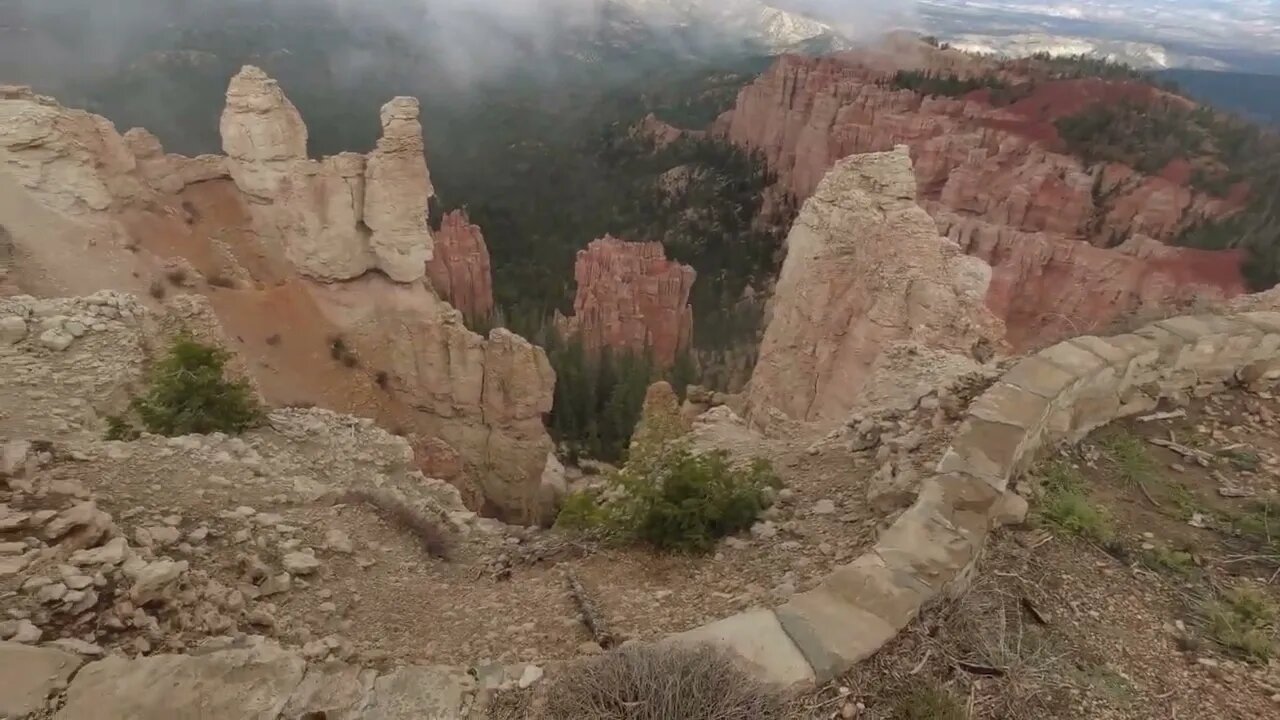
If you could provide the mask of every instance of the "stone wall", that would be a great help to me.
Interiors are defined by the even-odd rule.
[[[1179,393],[1210,394],[1235,381],[1257,389],[1280,380],[1280,312],[1252,312],[1228,316],[1184,316],[1157,322],[1130,334],[1104,338],[1088,336],[1065,341],[1022,360],[971,405],[967,416],[932,477],[925,480],[916,502],[885,531],[871,551],[833,573],[815,589],[797,595],[777,609],[748,611],[677,636],[680,641],[715,641],[730,647],[761,678],[787,687],[827,682],[876,652],[910,622],[927,603],[964,589],[995,522],[1010,481],[1034,462],[1040,449],[1077,441],[1094,429],[1118,418],[1152,409],[1160,398]]]

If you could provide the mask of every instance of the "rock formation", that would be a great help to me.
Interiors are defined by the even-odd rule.
[[[605,347],[636,352],[651,351],[656,362],[665,368],[673,364],[680,350],[688,346],[692,331],[692,310],[688,300],[697,274],[692,268],[667,259],[661,243],[633,243],[608,236],[594,241],[577,255],[575,270],[577,285],[573,316],[561,320],[561,331],[568,335],[579,334],[590,351]]]
[[[800,201],[810,196],[833,163],[851,154],[886,151],[902,143],[910,148],[921,201],[943,231],[993,266],[991,307],[1009,323],[1011,340],[1017,348],[1054,342],[1074,328],[1101,326],[1148,303],[1175,304],[1187,296],[1228,297],[1243,291],[1238,255],[1230,252],[1214,258],[1201,251],[1172,247],[1158,259],[1138,257],[1110,247],[1138,234],[1165,243],[1202,217],[1217,217],[1232,211],[1232,201],[1209,196],[1162,177],[1144,176],[1121,164],[1087,168],[1076,158],[1060,153],[1054,120],[1098,101],[1146,100],[1159,92],[1142,84],[1086,79],[1039,82],[1031,96],[1005,107],[992,107],[979,92],[962,98],[925,97],[890,86],[891,72],[910,56],[937,65],[984,62],[917,43],[915,53],[899,52],[892,67],[854,55],[815,59],[787,56],[740,93],[735,107],[718,120],[712,131],[742,147],[761,152],[786,189]],[[1092,279],[1085,286],[1092,300],[1059,305],[1056,294],[1064,285],[1063,272],[1074,278],[1111,277],[1114,284]],[[1038,233],[1037,250],[1015,249],[1016,239]],[[1018,287],[1017,311],[1008,312],[1007,288]],[[1068,259],[1091,266],[1066,265]]]
[[[982,261],[965,255],[956,244],[940,236],[932,219],[916,202],[916,183],[906,146],[890,152],[854,156],[838,161],[803,208],[787,240],[788,251],[775,292],[772,311],[748,394],[748,413],[753,423],[764,424],[773,410],[793,419],[830,425],[844,420],[871,379],[873,366],[896,345],[917,344],[965,358],[1000,344],[1004,328],[984,305],[992,270]]]
[[[382,138],[369,156],[348,153],[315,161],[307,157],[307,126],[277,84],[256,68],[246,67],[230,83],[221,124],[226,155],[188,158],[165,153],[157,138],[139,129],[120,136],[108,121],[13,87],[0,91],[0,218],[13,248],[3,283],[27,293],[87,294],[105,287],[129,291],[158,305],[172,291],[206,294],[212,316],[268,401],[274,404],[312,403],[375,418],[389,427],[401,427],[421,444],[430,438],[450,444],[466,463],[457,480],[488,513],[523,522],[547,521],[554,490],[542,482],[552,444],[541,423],[550,408],[554,378],[544,353],[515,335],[497,330],[486,339],[467,330],[458,311],[439,299],[425,283],[432,246],[426,207],[433,190],[424,159],[417,102],[397,97],[382,108]]]
[[[465,211],[456,210],[445,214],[440,227],[434,234],[434,256],[427,264],[427,272],[433,287],[439,295],[469,318],[487,318],[494,308],[490,255],[480,228],[471,223]]]
[[[422,277],[433,246],[425,218],[431,187],[425,163],[417,100],[400,96],[381,108],[382,136],[368,158],[349,152],[315,162],[307,158],[307,130],[298,112],[276,83],[257,68],[246,67],[230,82],[220,128],[232,178],[251,203],[257,226],[282,247],[287,258],[303,273],[323,281],[348,280],[376,268],[396,282],[409,283]]]
[[[992,279],[986,305],[1007,324],[1009,344],[1018,350],[1043,346],[1053,339],[1107,331],[1110,326],[1150,311],[1193,307],[1197,302],[1221,300],[1245,292],[1238,253],[1174,248],[1138,234],[1112,250],[1042,232],[1027,233],[938,209],[935,213],[940,229],[966,252],[992,265]]]

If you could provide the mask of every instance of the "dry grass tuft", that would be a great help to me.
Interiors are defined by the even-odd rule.
[[[362,503],[373,508],[387,521],[414,535],[419,541],[425,551],[431,556],[446,561],[450,558],[451,544],[448,534],[438,519],[418,511],[401,498],[386,490],[349,490],[342,498],[343,502],[350,504]]]
[[[708,646],[694,647],[668,644],[628,646],[581,662],[550,690],[546,717],[550,720],[772,720],[782,720],[785,711],[782,698],[740,669],[724,651]]]

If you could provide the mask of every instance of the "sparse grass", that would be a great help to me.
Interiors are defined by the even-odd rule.
[[[1257,470],[1261,463],[1261,459],[1259,455],[1251,451],[1235,449],[1233,450],[1224,450],[1219,453],[1219,456],[1225,458],[1235,469],[1240,470],[1253,472]]]
[[[1280,615],[1280,609],[1261,591],[1245,586],[1240,586],[1223,592],[1220,596],[1202,602],[1197,609],[1200,623],[1204,633],[1224,650],[1252,662],[1266,663],[1277,651],[1277,620]]]
[[[1072,677],[1079,684],[1091,688],[1107,698],[1111,702],[1117,705],[1124,706],[1132,703],[1135,696],[1135,688],[1131,682],[1106,664],[1095,663],[1072,668]]]
[[[1151,457],[1143,440],[1135,434],[1121,428],[1113,427],[1100,438],[1099,444],[1108,459],[1112,471],[1117,479],[1127,484],[1146,484],[1158,479],[1157,465]]]
[[[1043,470],[1043,484],[1044,494],[1036,513],[1042,520],[1062,531],[1104,546],[1108,545],[1114,540],[1114,532],[1110,516],[1105,510],[1094,505],[1089,501],[1081,474],[1063,459],[1049,463]]]
[[[1280,499],[1264,499],[1250,503],[1245,511],[1230,518],[1230,526],[1242,537],[1264,548],[1280,552]]]
[[[893,717],[897,720],[966,720],[967,716],[965,709],[954,695],[939,687],[927,685],[916,688],[900,701]]]
[[[389,522],[412,534],[419,542],[428,555],[443,560],[449,560],[451,549],[451,543],[448,534],[440,520],[414,508],[398,495],[386,490],[357,489],[349,491],[343,495],[342,501],[349,504],[364,504],[370,506]]]
[[[693,647],[674,644],[638,644],[624,647],[604,655],[581,661],[571,670],[561,673],[555,686],[550,689],[545,717],[552,720],[783,720],[784,704],[780,696],[748,675],[723,651],[710,646]],[[962,720],[963,715],[913,715],[907,717],[934,720]]]
[[[1141,556],[1142,563],[1151,570],[1179,576],[1191,576],[1197,569],[1192,553],[1182,550],[1175,550],[1164,547],[1157,547],[1153,550],[1144,551]]]
[[[1179,482],[1170,481],[1164,485],[1164,497],[1177,509],[1179,518],[1185,520],[1190,518],[1198,512],[1203,512],[1203,507],[1192,491],[1183,484]]]

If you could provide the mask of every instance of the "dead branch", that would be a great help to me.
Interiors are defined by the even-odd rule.
[[[572,594],[578,607],[584,617],[584,623],[592,634],[595,641],[602,649],[608,649],[616,643],[596,605],[583,586],[575,572],[569,570],[566,577]]]
[[[1174,441],[1157,438],[1147,438],[1148,442],[1155,445],[1166,448],[1184,457],[1195,462],[1204,467],[1209,467],[1212,463],[1214,456],[1207,452],[1178,443]]]
[[[1186,417],[1187,414],[1185,408],[1167,412],[1159,412],[1143,416],[1137,418],[1137,422],[1146,422],[1159,421]]]

